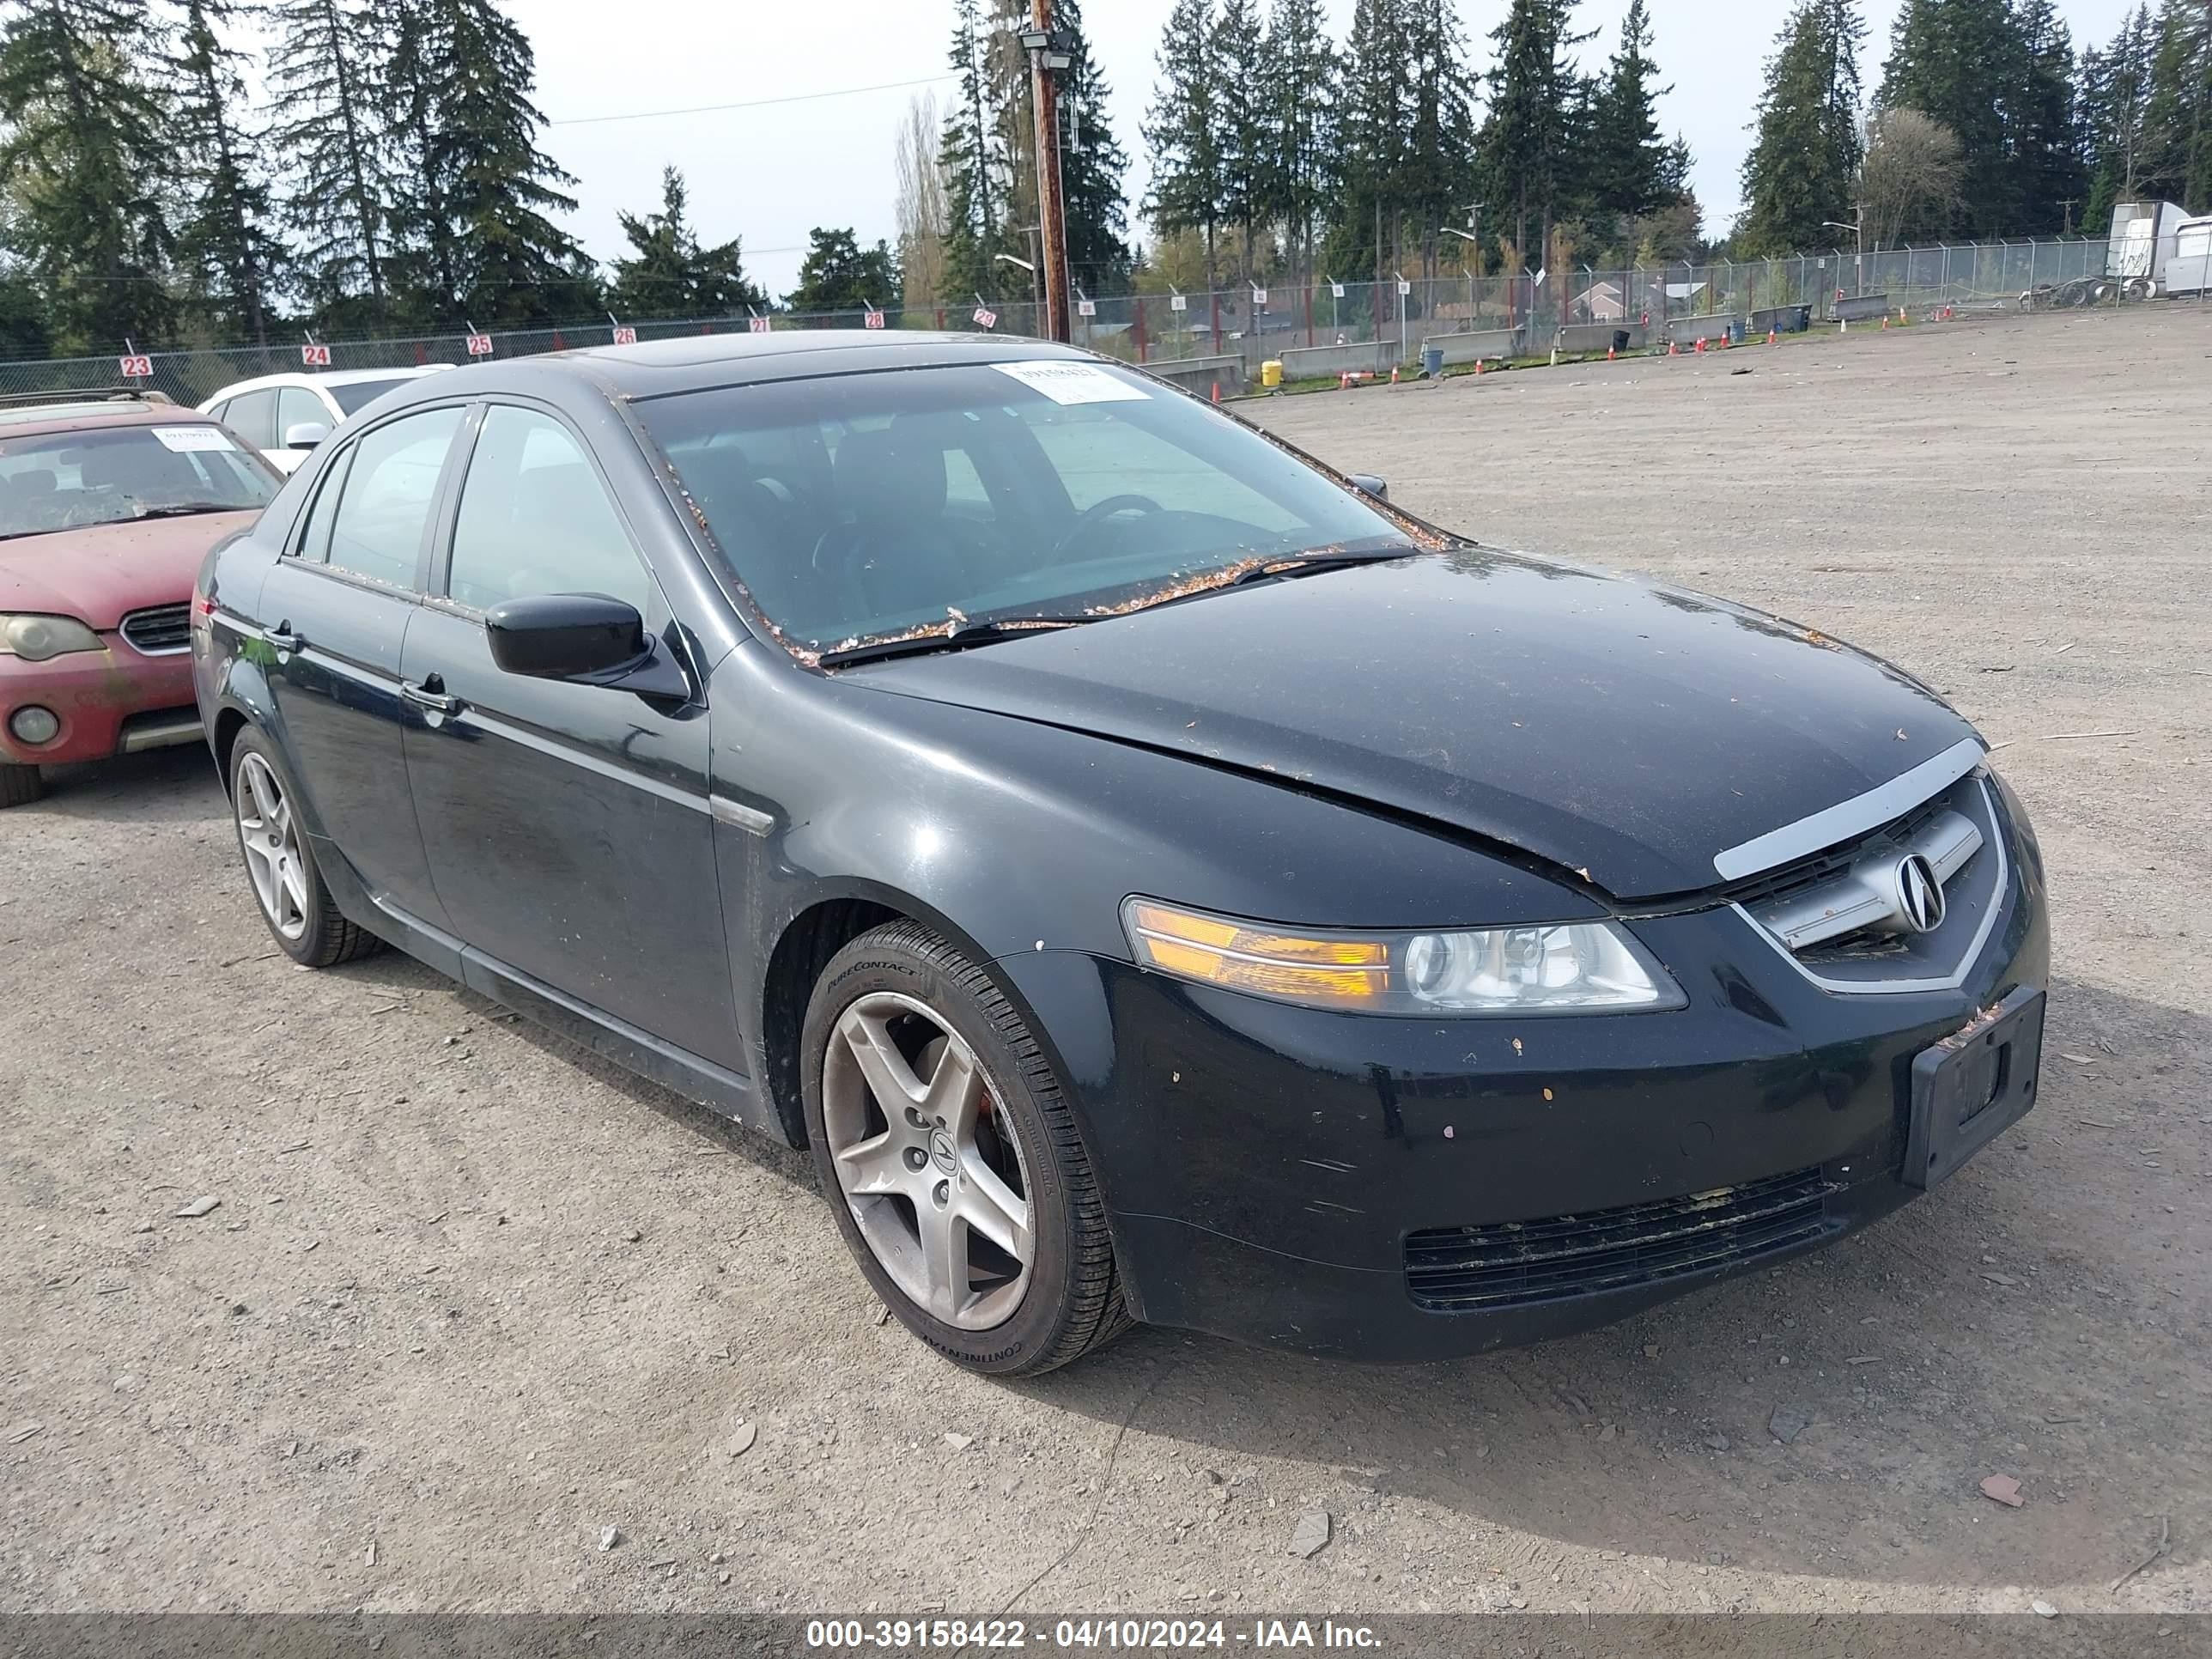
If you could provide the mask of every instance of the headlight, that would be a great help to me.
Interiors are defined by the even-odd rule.
[[[12,654],[27,660],[41,661],[64,653],[103,648],[97,635],[83,623],[66,617],[42,615],[0,616],[0,653]]]
[[[1494,1015],[1565,1011],[1659,1010],[1683,1006],[1687,1000],[1656,962],[1625,929],[1612,922],[1570,922],[1449,932],[1358,932],[1280,928],[1176,908],[1147,899],[1130,899],[1122,908],[1125,927],[1138,963],[1184,979],[1306,1006],[1397,1015]]]

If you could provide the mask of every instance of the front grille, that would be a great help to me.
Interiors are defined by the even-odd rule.
[[[1747,878],[1723,890],[1726,897],[1752,911],[1796,894],[1845,872],[1872,844],[1906,842],[1946,807],[1955,790],[1945,790],[1883,826],[1843,844]]]
[[[1416,1305],[1431,1311],[1459,1312],[1522,1306],[1663,1281],[1746,1262],[1820,1237],[1828,1230],[1822,1201],[1837,1187],[1815,1167],[1701,1194],[1530,1221],[1424,1230],[1409,1234],[1404,1248],[1407,1288]]]
[[[190,648],[189,604],[179,604],[145,608],[125,615],[119,627],[125,640],[141,653],[149,655],[174,654]]]

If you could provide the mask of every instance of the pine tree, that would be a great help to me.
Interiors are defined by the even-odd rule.
[[[955,0],[955,25],[949,59],[960,81],[959,93],[947,117],[939,155],[945,182],[948,227],[945,247],[945,281],[951,295],[994,293],[998,285],[994,255],[1000,252],[1006,160],[1000,148],[994,87],[989,74],[989,40],[978,0]]]
[[[1455,218],[1468,206],[1474,153],[1474,88],[1451,0],[1409,0],[1405,10],[1411,117],[1405,158],[1404,210],[1419,228],[1425,268],[1434,272],[1439,226]]]
[[[2076,108],[2073,50],[2069,32],[2052,0],[2019,0],[2015,21],[2021,35],[2022,73],[2020,84],[2008,100],[2011,149],[2018,175],[2020,216],[2014,228],[2027,235],[2055,235],[2068,227],[2087,191],[2082,137]]]
[[[1267,171],[1270,190],[1266,211],[1285,224],[1294,267],[1312,280],[1315,228],[1337,172],[1332,155],[1332,137],[1340,92],[1339,64],[1328,36],[1322,0],[1274,0],[1265,44],[1268,100],[1279,115],[1273,130],[1274,149]]]
[[[2212,184],[2212,15],[2203,0],[2166,0],[2160,15],[2143,115],[2147,172],[2142,188],[2147,197],[2192,205],[2204,203]]]
[[[1133,258],[1127,242],[1128,157],[1115,137],[1107,112],[1112,92],[1092,57],[1078,0],[1054,0],[1054,28],[1066,38],[1070,63],[1057,81],[1061,143],[1060,169],[1070,280],[1092,292],[1121,287],[1128,279]]]
[[[223,339],[248,337],[264,346],[272,293],[282,280],[288,252],[274,225],[274,210],[262,135],[240,120],[246,101],[238,65],[244,55],[225,44],[221,33],[242,21],[238,0],[185,0],[181,26],[167,64],[175,142],[169,154],[184,211],[178,229],[178,259],[195,287],[208,319]]]
[[[1622,24],[1618,46],[1597,88],[1593,107],[1585,180],[1591,207],[1601,214],[1627,216],[1645,216],[1675,198],[1674,149],[1661,137],[1655,110],[1656,100],[1673,89],[1653,87],[1659,70],[1649,54],[1653,37],[1644,0],[1632,0]]]
[[[549,216],[576,206],[561,187],[575,182],[537,146],[544,118],[532,100],[535,82],[534,52],[526,36],[492,0],[406,0],[392,13],[399,33],[391,58],[393,86],[404,100],[405,188],[399,192],[398,221],[412,251],[422,252],[435,286],[431,305],[439,322],[466,319],[482,326],[538,325],[597,307],[598,291],[574,240]]]
[[[1960,226],[1977,237],[2014,234],[2023,213],[2021,182],[2014,166],[2008,96],[2027,80],[2027,46],[2008,0],[1907,0],[1893,26],[1892,50],[1875,100],[1881,107],[1917,109],[1954,134],[1960,144]],[[1904,228],[1907,240],[1916,233],[1941,234],[1953,228],[1949,215],[1940,210]]]
[[[1569,197],[1575,179],[1563,163],[1574,151],[1577,134],[1569,112],[1577,88],[1571,52],[1586,37],[1568,33],[1571,0],[1512,0],[1506,17],[1492,33],[1498,63],[1491,77],[1489,112],[1480,140],[1480,172],[1488,200],[1518,246],[1528,250],[1529,216],[1548,222]]]
[[[1224,220],[1226,186],[1221,64],[1209,0],[1176,0],[1165,27],[1158,59],[1162,76],[1143,131],[1153,163],[1152,191],[1146,206],[1162,233],[1189,228],[1203,233],[1207,286],[1216,283],[1218,235]]]
[[[1334,262],[1346,270],[1363,265],[1379,284],[1388,280],[1392,266],[1391,248],[1405,206],[1407,134],[1411,125],[1413,99],[1404,0],[1355,0],[1347,42],[1335,135],[1341,185],[1337,222],[1329,242]]]
[[[2149,144],[2146,120],[2157,34],[2146,2],[2127,19],[2104,52],[2084,52],[2081,78],[2082,122],[2094,166],[2089,196],[2081,222],[2085,230],[2101,234],[2117,204],[2140,199],[2149,166]]]
[[[1254,234],[1274,193],[1273,179],[1277,113],[1269,100],[1263,21],[1258,0],[1220,0],[1220,10],[1212,30],[1218,76],[1219,139],[1223,219],[1241,228],[1240,273],[1248,282],[1254,275]]]
[[[887,243],[880,240],[872,248],[861,249],[852,228],[815,228],[810,232],[810,248],[799,270],[799,285],[786,300],[790,310],[805,313],[861,310],[867,304],[884,309],[896,305],[900,289],[896,261]]]
[[[1823,222],[1851,221],[1854,178],[1863,154],[1858,126],[1860,80],[1856,55],[1865,29],[1854,0],[1802,0],[1778,36],[1776,51],[1767,62],[1753,144],[1741,171],[1745,205],[1733,237],[1741,255],[1753,257],[1790,253],[1832,240]]]
[[[7,125],[0,143],[0,173],[15,198],[9,236],[43,295],[48,325],[64,349],[106,349],[131,338],[143,347],[167,334],[174,314],[163,280],[173,240],[159,190],[169,140],[167,112],[160,96],[139,77],[137,67],[155,56],[157,37],[144,0],[23,0],[0,31],[0,106]]]
[[[664,167],[661,211],[641,216],[617,211],[618,223],[635,257],[612,261],[615,282],[607,296],[611,307],[627,319],[715,316],[769,304],[764,293],[744,276],[740,239],[719,245],[702,246],[686,218],[687,192],[682,173],[672,166]]]
[[[306,296],[328,325],[387,320],[391,306],[387,275],[392,202],[389,138],[381,113],[386,96],[385,40],[374,15],[358,0],[274,0],[270,15],[276,32],[268,64],[274,122],[269,142],[291,162],[291,179],[283,205],[287,220],[301,235],[297,260]]]

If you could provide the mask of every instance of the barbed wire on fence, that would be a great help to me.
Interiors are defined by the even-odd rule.
[[[1073,343],[1133,362],[1255,379],[1263,361],[1279,360],[1289,380],[1413,362],[1425,344],[1453,361],[1538,355],[1553,347],[1601,350],[1621,333],[1648,347],[1705,326],[1765,331],[1762,315],[1790,327],[1847,318],[1878,295],[1893,309],[2030,307],[2106,278],[2118,245],[2102,238],[1945,245],[1867,251],[1836,250],[1768,259],[1498,275],[1444,270],[1376,283],[1318,277],[1197,292],[1089,295],[1073,325]],[[1032,301],[1000,302],[982,312],[973,301],[820,313],[641,320],[622,325],[636,343],[702,334],[833,328],[975,329],[1029,338],[1042,332],[1042,307]],[[184,404],[201,404],[233,382],[303,368],[300,345],[273,343],[140,353],[134,382]],[[326,343],[328,370],[373,370],[471,362],[471,335],[457,331]],[[117,386],[123,364],[105,356],[0,363],[0,393],[100,389]],[[613,343],[611,323],[491,332],[489,356],[506,359]]]

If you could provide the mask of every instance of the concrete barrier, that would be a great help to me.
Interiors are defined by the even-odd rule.
[[[1445,364],[1463,364],[1480,360],[1495,361],[1521,355],[1522,331],[1518,328],[1503,328],[1430,335],[1422,342],[1424,348],[1441,349]]]
[[[1833,302],[1830,311],[1830,319],[1841,322],[1877,322],[1893,309],[1887,292],[1848,297]]]
[[[1646,345],[1649,331],[1638,322],[1602,322],[1565,324],[1558,330],[1554,343],[1556,349],[1565,354],[1603,352],[1612,347],[1616,331],[1626,331],[1629,349],[1640,349]]]
[[[1217,383],[1224,397],[1242,392],[1245,371],[1243,356],[1218,356],[1148,362],[1141,366],[1146,373],[1202,397],[1208,396]]]
[[[1669,343],[1683,346],[1691,346],[1700,337],[1716,344],[1732,325],[1741,325],[1741,318],[1733,314],[1717,314],[1670,319],[1665,323],[1663,338]]]
[[[1382,342],[1287,349],[1279,353],[1286,381],[1318,379],[1334,380],[1347,370],[1385,375],[1398,359],[1396,341]]]

